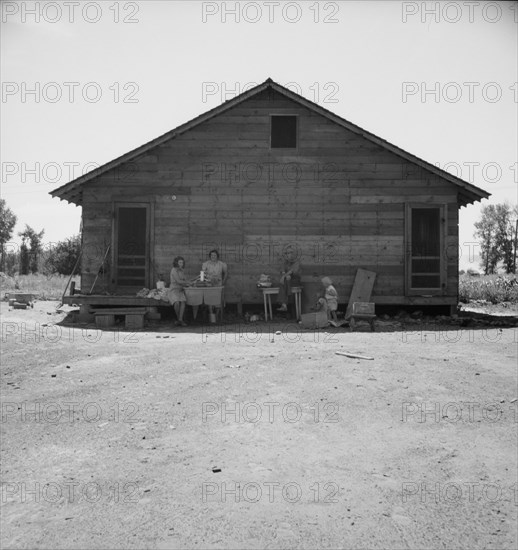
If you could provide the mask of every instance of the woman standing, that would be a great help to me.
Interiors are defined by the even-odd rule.
[[[183,320],[184,310],[185,312],[186,298],[184,288],[189,287],[190,285],[185,276],[184,270],[185,266],[185,261],[183,257],[177,255],[173,262],[173,267],[170,273],[170,285],[168,297],[170,302],[173,306],[178,319],[175,325],[188,326]]]
[[[209,261],[204,262],[202,265],[202,270],[205,274],[211,286],[224,286],[228,275],[227,268],[227,264],[219,260],[219,255],[218,250],[214,249],[209,252]],[[209,311],[211,314],[215,312],[215,307],[209,304]]]

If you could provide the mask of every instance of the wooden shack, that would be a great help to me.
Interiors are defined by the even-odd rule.
[[[211,249],[216,248],[230,271],[225,291],[226,303],[249,304],[263,301],[255,283],[263,272],[278,278],[283,252],[292,247],[303,265],[303,309],[313,303],[323,275],[331,277],[339,293],[341,303],[347,303],[358,267],[377,273],[371,299],[377,304],[420,305],[457,305],[458,298],[458,215],[460,207],[488,197],[489,193],[406,152],[269,79],[263,83],[126,154],[52,191],[51,195],[82,207],[82,236],[81,289],[88,292],[97,276],[93,294],[133,296],[144,287],[153,289],[160,273],[167,278],[175,255],[185,257],[187,275],[196,276]]]

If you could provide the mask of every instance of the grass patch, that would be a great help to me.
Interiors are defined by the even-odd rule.
[[[460,302],[467,303],[474,301],[485,301],[494,304],[505,302],[518,303],[518,280],[517,276],[513,274],[507,275],[485,275],[474,277],[466,274],[459,277],[459,298]]]
[[[494,304],[505,302],[518,303],[518,279],[516,275],[491,275],[474,277],[464,274],[459,277],[459,301],[465,303],[481,300]],[[6,294],[18,290],[36,294],[39,300],[60,300],[65,289],[69,277],[57,274],[51,275],[33,274],[10,277],[2,273],[0,277],[0,289],[3,300]],[[78,274],[71,279],[79,286],[80,278]]]
[[[51,275],[35,274],[23,275],[12,277],[2,274],[0,281],[0,288],[2,299],[5,299],[5,295],[16,291],[25,292],[30,292],[36,295],[39,300],[60,300],[65,289],[69,276],[55,274]],[[80,277],[77,275],[71,279],[76,282],[79,286]]]

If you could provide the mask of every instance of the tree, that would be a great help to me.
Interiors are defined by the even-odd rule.
[[[79,256],[81,248],[81,239],[80,235],[76,235],[59,242],[51,249],[45,263],[45,270],[51,273],[58,273],[64,275],[69,275],[71,274]]]
[[[516,271],[514,250],[516,246],[515,238],[515,231],[516,219],[518,211],[518,205],[513,208],[508,203],[496,204],[496,222],[497,228],[495,240],[495,244],[500,253],[504,268],[508,274]]]
[[[44,233],[43,229],[38,233],[32,228],[26,224],[24,231],[17,233],[22,239],[22,244],[20,248],[20,274],[23,275],[28,274],[28,272],[35,273],[38,271],[38,257],[42,250],[42,240]],[[29,249],[27,246],[27,240],[29,243]]]
[[[516,221],[518,217],[518,205],[513,207],[506,203],[483,206],[481,212],[481,219],[474,224],[476,229],[474,236],[480,239],[481,251],[481,265],[486,275],[494,273],[499,262],[501,261],[507,273],[516,272]]]
[[[486,275],[494,272],[494,270],[500,258],[499,257],[495,242],[496,238],[496,209],[494,205],[482,206],[481,213],[481,219],[474,224],[475,228],[474,236],[480,239],[481,251],[481,265]]]
[[[8,208],[4,199],[0,199],[0,252],[1,256],[0,265],[0,271],[5,271],[5,244],[11,239],[12,233],[17,222],[17,218],[13,212]]]

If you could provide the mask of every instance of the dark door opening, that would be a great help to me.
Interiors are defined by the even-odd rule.
[[[123,206],[117,205],[116,210],[116,235],[115,268],[115,282],[118,287],[128,287],[139,288],[148,287],[149,275],[149,206]]]
[[[445,215],[443,206],[431,207],[411,206],[407,212],[407,288],[408,294],[436,294],[441,292],[445,286],[444,273],[444,261],[441,252],[444,246],[444,221]]]

